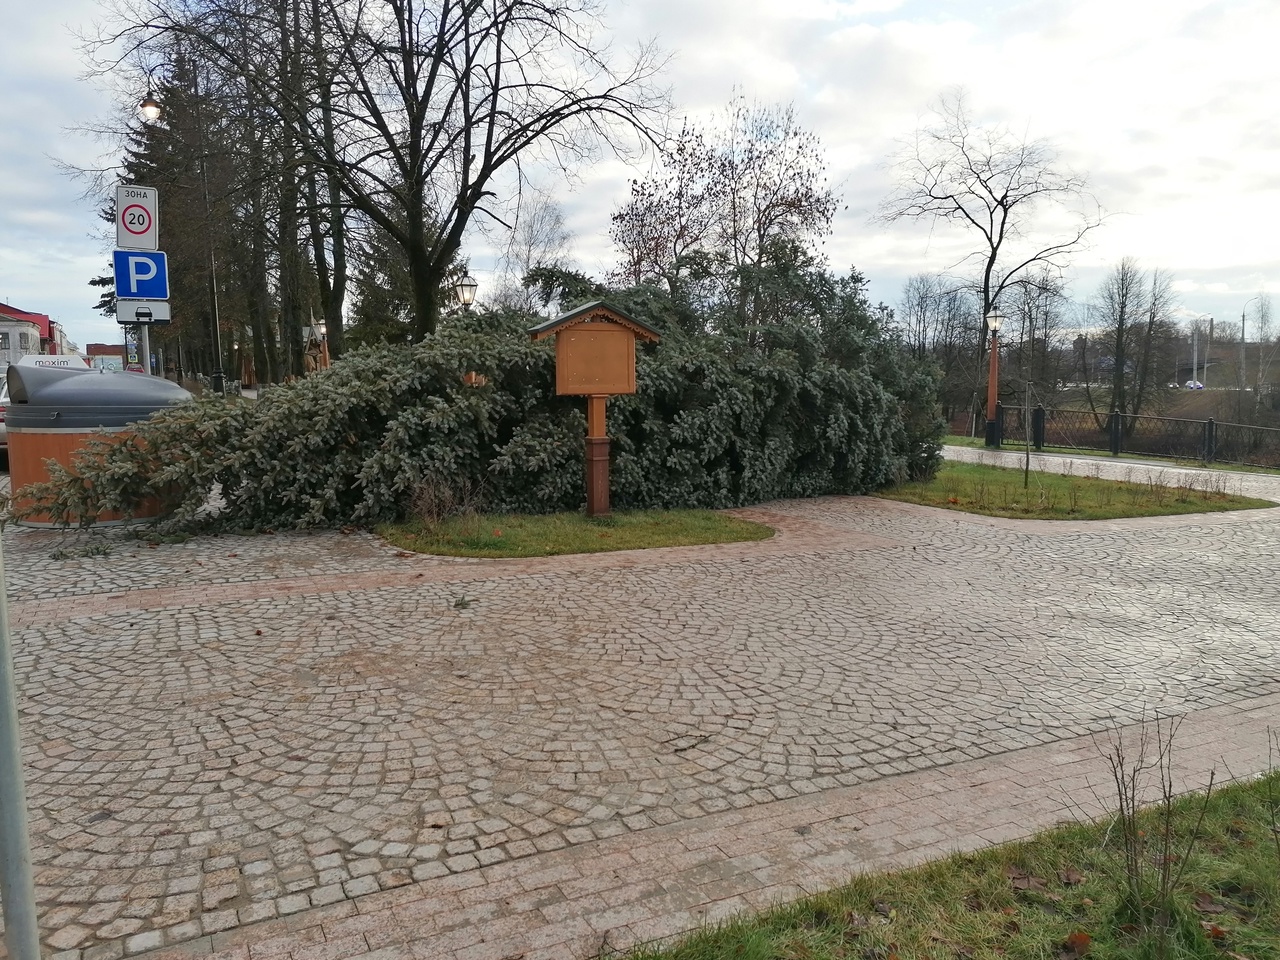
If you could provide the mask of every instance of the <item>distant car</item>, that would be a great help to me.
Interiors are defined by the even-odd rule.
[[[1203,385],[1201,382],[1194,380],[1188,380],[1185,384],[1185,389],[1199,390],[1204,389]]]

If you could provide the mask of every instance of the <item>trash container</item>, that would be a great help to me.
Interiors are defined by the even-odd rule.
[[[148,418],[154,412],[192,397],[184,388],[161,378],[106,370],[9,366],[7,376],[11,396],[6,416],[8,437],[11,487],[15,506],[22,506],[22,487],[49,479],[45,459],[69,466],[73,455],[84,447],[88,439],[107,433],[122,437],[130,434],[129,425]],[[156,497],[141,506],[133,515],[137,520],[161,516],[168,508]],[[53,526],[50,516],[38,514],[16,522],[32,526]],[[96,523],[119,523],[125,520],[120,514],[105,512],[96,518]]]

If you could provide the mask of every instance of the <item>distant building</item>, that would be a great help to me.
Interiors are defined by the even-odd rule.
[[[55,354],[80,353],[77,346],[67,338],[61,324],[53,320],[47,315],[23,310],[5,303],[0,303],[0,332],[9,332],[15,335],[9,337],[10,345],[4,359],[10,362],[15,362],[27,353]],[[30,337],[30,327],[35,326],[35,338]],[[27,346],[23,347],[23,334],[27,335]],[[5,348],[0,345],[0,354],[4,353]]]
[[[39,352],[40,338],[40,326],[33,321],[0,314],[0,367],[16,363],[24,356]]]
[[[90,360],[92,366],[96,368],[105,368],[111,370],[125,370],[125,347],[120,344],[107,344],[91,343],[86,345],[85,351]]]

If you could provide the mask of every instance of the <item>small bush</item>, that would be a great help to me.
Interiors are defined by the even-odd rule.
[[[484,489],[465,477],[453,483],[437,480],[425,480],[416,485],[412,492],[408,508],[409,517],[420,521],[429,528],[436,528],[444,521],[452,517],[474,515],[484,508]]]

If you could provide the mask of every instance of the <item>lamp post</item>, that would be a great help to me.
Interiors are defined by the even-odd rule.
[[[1242,308],[1241,321],[1241,335],[1240,358],[1241,377],[1240,378],[1242,385],[1247,382],[1245,370],[1246,354],[1245,350],[1246,332],[1246,315],[1247,307],[1254,302],[1260,299],[1260,296],[1255,296],[1246,302]]]
[[[198,157],[202,196],[206,220],[205,229],[209,266],[209,300],[211,316],[214,363],[211,381],[212,390],[224,397],[226,380],[223,363],[217,284],[217,267],[211,227],[212,216],[209,194],[206,159],[207,155],[206,135],[200,113],[201,109],[198,70],[192,68],[193,91],[196,113],[196,124],[200,131],[201,147]],[[155,123],[163,116],[164,108],[154,96],[152,82],[154,71],[165,64],[157,64],[148,71],[148,94],[138,105],[138,111],[144,122]]]
[[[454,293],[459,303],[463,306],[464,310],[469,310],[474,302],[479,283],[468,274],[454,284]]]
[[[999,425],[997,418],[998,379],[999,375],[998,346],[998,332],[1005,318],[996,306],[992,306],[984,318],[991,335],[989,361],[985,445],[989,447],[1001,447],[1001,441]]]
[[[5,563],[0,555],[0,897],[5,927],[3,941],[12,960],[39,960],[41,955],[21,749],[17,685],[3,576]]]

